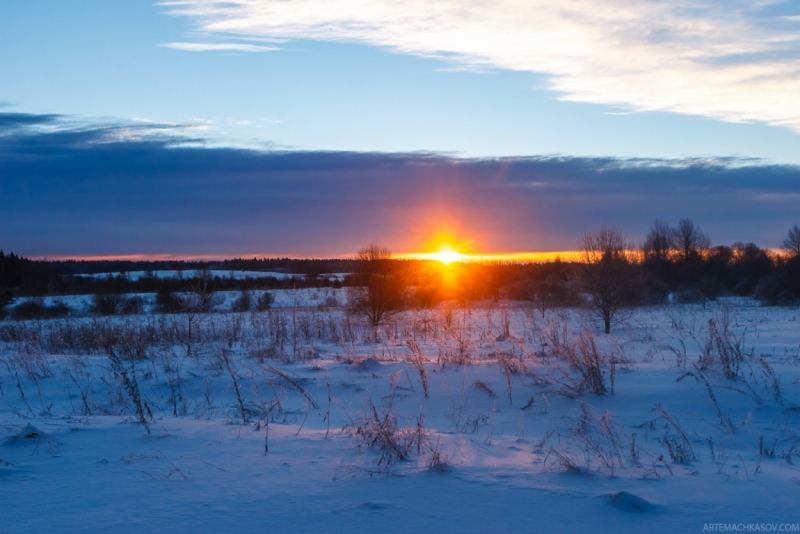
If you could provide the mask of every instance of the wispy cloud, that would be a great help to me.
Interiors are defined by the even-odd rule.
[[[186,42],[173,42],[161,45],[161,46],[178,50],[195,52],[210,51],[227,51],[250,52],[264,52],[277,50],[278,48],[270,46],[257,45],[242,43],[208,43]]]
[[[399,53],[445,58],[462,67],[489,67],[550,74],[548,87],[566,100],[623,106],[636,111],[665,111],[704,116],[732,122],[759,121],[800,131],[800,12],[796,3],[777,0],[520,0],[408,0],[401,2],[394,0],[178,0],[161,2],[173,14],[191,17],[206,34],[261,39],[309,39],[361,43],[383,47]]]

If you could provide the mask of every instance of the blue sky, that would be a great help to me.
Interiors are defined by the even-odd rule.
[[[150,2],[121,0],[3,1],[0,12],[0,112],[10,116],[3,133],[15,150],[38,135],[36,144],[67,150],[52,132],[92,132],[133,158],[142,158],[144,148],[160,153],[182,145],[186,150],[247,149],[263,156],[289,150],[309,157],[329,151],[359,153],[366,158],[424,152],[477,165],[478,158],[559,156],[598,164],[587,176],[609,166],[606,159],[657,158],[656,166],[687,170],[686,158],[702,158],[732,170],[746,168],[753,187],[769,187],[772,195],[797,195],[795,181],[760,184],[774,176],[776,165],[795,173],[800,153],[800,2],[755,1],[641,2],[575,0],[556,9],[554,3],[534,0],[407,2],[339,0],[263,0]],[[83,207],[79,213],[93,224],[76,224],[75,202],[43,214],[19,190],[20,179],[35,193],[45,194],[42,169],[70,176],[76,170],[48,160],[25,167],[8,152],[0,160],[6,170],[1,189],[20,217],[2,222],[0,247],[32,255],[159,253],[225,254],[244,253],[319,255],[348,252],[360,240],[376,239],[400,250],[415,246],[397,225],[347,238],[315,239],[316,228],[323,223],[307,213],[301,222],[288,212],[256,223],[293,228],[292,239],[258,240],[247,220],[235,228],[220,223],[217,238],[184,240],[191,223],[155,241],[119,241],[123,220],[99,232],[109,215]],[[583,214],[547,228],[544,219],[528,220],[543,237],[531,238],[517,228],[494,227],[484,246],[509,251],[571,249],[584,229],[605,223],[617,224],[633,235],[642,235],[653,218],[692,217],[722,234],[715,241],[756,240],[764,246],[776,246],[795,216],[793,211],[748,210],[746,220],[724,206],[712,215],[654,184],[650,193],[676,196],[659,210],[627,211],[608,199],[590,208],[564,205]],[[52,224],[75,223],[72,240],[21,221],[45,217]],[[442,213],[464,212],[466,205],[453,200]],[[119,168],[142,169],[141,160],[118,161]],[[245,152],[222,151],[232,167]],[[360,173],[369,184],[385,179],[378,173]],[[224,185],[230,172],[222,165],[215,178]],[[39,118],[20,128],[19,113]],[[645,185],[657,179],[638,164]],[[349,174],[342,187],[363,189]],[[221,211],[235,207],[239,197],[231,196]],[[239,183],[234,189],[245,198],[248,189]],[[70,151],[87,148],[72,142]],[[124,152],[138,142],[141,150]]]

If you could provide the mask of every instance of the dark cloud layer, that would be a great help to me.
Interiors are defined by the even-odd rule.
[[[634,237],[641,237],[656,217],[670,221],[692,216],[719,244],[751,240],[763,246],[777,246],[790,225],[800,222],[800,168],[731,159],[685,160],[624,160],[607,158],[533,157],[489,159],[461,159],[426,153],[397,154],[334,152],[266,152],[228,148],[205,148],[171,125],[74,125],[62,116],[0,113],[0,248],[34,256],[129,254],[225,255],[244,254],[319,256],[346,254],[374,239],[397,250],[413,250],[435,229],[447,228],[488,251],[562,250],[574,248],[581,234],[610,222]]]

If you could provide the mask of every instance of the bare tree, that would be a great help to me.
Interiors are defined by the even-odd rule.
[[[646,237],[642,249],[646,260],[654,260],[660,262],[668,259],[675,248],[674,246],[676,233],[674,229],[667,223],[657,219],[654,223]]]
[[[187,307],[196,312],[205,313],[211,312],[215,305],[219,305],[220,299],[216,292],[214,281],[214,277],[207,267],[196,269],[195,276],[197,283],[192,286],[190,292],[191,298]]]
[[[707,234],[703,233],[700,229],[700,227],[695,225],[692,220],[688,218],[680,219],[678,226],[675,230],[675,247],[684,261],[697,258],[703,252],[710,248],[711,241]]]
[[[584,235],[579,248],[583,265],[580,272],[580,290],[588,297],[590,309],[603,320],[605,334],[610,333],[610,326],[629,315],[623,312],[631,306],[641,302],[643,291],[643,284],[639,268],[634,263],[632,248],[618,229],[606,226],[596,233]]]
[[[789,229],[787,238],[782,241],[782,248],[792,256],[800,256],[800,227],[796,224],[791,228]]]
[[[357,286],[348,288],[348,311],[354,314],[366,316],[373,325],[377,326],[388,316],[403,308],[403,285],[400,280],[392,265],[392,254],[390,250],[373,243],[366,247],[359,250],[355,257]]]

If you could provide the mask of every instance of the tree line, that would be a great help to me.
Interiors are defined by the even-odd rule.
[[[640,245],[626,238],[619,229],[607,226],[584,235],[579,244],[579,261],[536,264],[496,264],[460,263],[444,269],[431,262],[397,262],[387,248],[372,243],[356,254],[352,283],[347,284],[349,311],[366,316],[375,326],[394,312],[410,306],[429,306],[445,300],[511,299],[531,302],[543,312],[549,307],[582,305],[591,308],[602,321],[607,334],[613,324],[625,318],[627,310],[640,305],[665,303],[668,299],[679,302],[704,302],[725,295],[754,297],[769,305],[788,305],[800,303],[800,228],[796,225],[790,229],[780,252],[763,249],[752,243],[713,246],[710,238],[690,219],[684,218],[675,227],[657,219]]]
[[[664,303],[669,299],[680,302],[703,302],[724,295],[751,296],[769,305],[787,305],[800,303],[800,226],[790,228],[779,252],[763,249],[752,243],[717,245],[688,217],[673,226],[657,219],[639,245],[611,226],[585,235],[578,244],[580,260],[539,263],[455,263],[445,267],[434,261],[395,259],[389,250],[372,243],[350,260],[236,259],[217,262],[35,261],[0,251],[0,308],[25,297],[72,295],[110,296],[137,293],[156,293],[161,308],[168,312],[176,294],[191,293],[202,284],[209,293],[317,287],[347,287],[352,308],[362,311],[375,308],[367,314],[374,323],[397,309],[434,306],[443,301],[511,300],[528,301],[540,308],[588,304],[593,307],[619,310],[602,318],[607,327],[627,306]],[[274,270],[294,274],[290,277],[224,277],[207,275],[212,269],[241,270]],[[154,267],[168,267],[179,275],[166,278],[156,276]],[[331,272],[350,273],[342,279],[324,276]],[[146,272],[135,279],[124,274],[133,270]],[[85,276],[110,270],[119,274]]]

